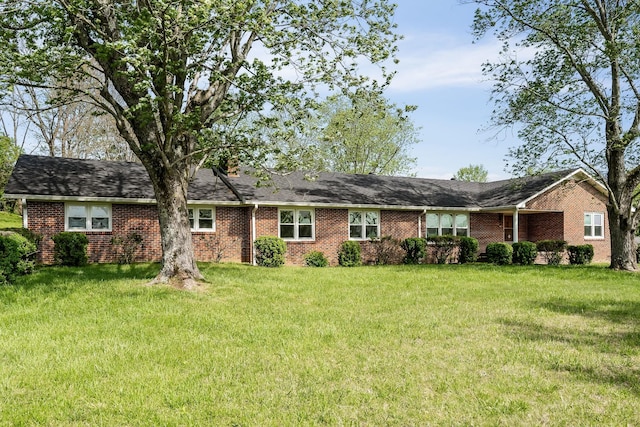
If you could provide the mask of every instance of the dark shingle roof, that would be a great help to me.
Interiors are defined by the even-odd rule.
[[[227,179],[237,195],[211,169],[201,169],[189,187],[188,199],[210,201],[285,204],[289,203],[317,205],[378,206],[460,208],[484,208],[514,206],[530,198],[571,174],[574,170],[551,173],[530,177],[485,183],[473,183],[460,181],[371,175],[355,175],[336,173],[320,173],[312,179],[305,179],[305,174],[298,172],[287,175],[273,175],[271,184],[260,187],[256,186],[257,180],[252,174],[243,173]],[[19,159],[5,190],[6,195],[18,197],[35,196],[100,198],[113,199],[155,199],[153,189],[145,168],[138,163],[72,159],[22,155]]]
[[[140,163],[74,159],[27,155],[22,155],[18,160],[11,176],[5,188],[5,194],[12,195],[100,198],[117,199],[155,199],[153,188],[145,168]],[[215,177],[211,170],[204,169],[199,171],[189,187],[188,194],[189,199],[199,200],[238,201],[227,186]]]

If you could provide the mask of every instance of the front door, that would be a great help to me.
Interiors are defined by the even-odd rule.
[[[504,241],[507,242],[513,242],[513,231],[514,233],[513,224],[513,215],[504,215],[504,222],[503,226],[504,234]]]

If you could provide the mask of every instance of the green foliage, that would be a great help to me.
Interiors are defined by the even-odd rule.
[[[33,231],[32,230],[20,227],[13,227],[9,228],[5,228],[2,230],[13,232],[19,234],[27,239],[31,242],[37,247],[38,247],[43,237],[42,235]]]
[[[35,244],[19,234],[11,232],[0,232],[0,285],[5,284],[12,283],[18,275],[24,275],[29,273],[33,270],[34,264],[33,256],[37,250]]]
[[[462,264],[474,262],[477,260],[479,244],[478,245],[478,240],[472,237],[463,236],[459,238],[459,242],[458,263]]]
[[[594,250],[593,245],[589,244],[585,244],[583,245],[571,245],[567,246],[568,256],[570,264],[575,265],[580,265],[589,264],[593,260],[594,254]]]
[[[532,242],[524,241],[522,242],[516,242],[512,244],[513,252],[513,263],[523,265],[532,265],[535,261],[537,257],[537,245]]]
[[[278,267],[284,265],[285,261],[286,245],[285,241],[280,238],[272,236],[263,236],[256,239],[254,243],[256,254],[256,261],[257,265],[265,267]]]
[[[87,264],[88,260],[87,252],[88,240],[87,236],[85,234],[76,232],[61,232],[51,237],[54,242],[54,262],[57,264],[67,266],[82,266]]]
[[[139,234],[135,232],[131,232],[126,236],[113,236],[110,243],[114,246],[114,250],[119,264],[130,264],[134,262],[136,253],[142,246],[143,241],[143,237]]]
[[[323,252],[319,251],[312,251],[304,255],[304,261],[306,266],[313,267],[325,267],[329,265],[329,262]]]
[[[487,257],[488,261],[494,264],[499,265],[508,265],[512,263],[513,249],[511,245],[503,242],[495,242],[487,245],[486,252]]]
[[[421,263],[424,258],[426,254],[425,250],[426,246],[426,240],[423,238],[408,238],[401,242],[401,247],[405,250],[406,254],[403,259],[403,264],[417,264]]]
[[[344,241],[341,245],[338,254],[338,261],[340,266],[347,267],[352,267],[361,265],[362,261],[361,256],[361,248],[360,244],[356,241]]]
[[[0,198],[3,198],[5,187],[20,153],[20,149],[11,139],[4,135],[0,135]]]
[[[548,265],[559,265],[561,262],[565,251],[567,247],[567,242],[562,240],[543,240],[536,243],[537,249],[542,255]]]
[[[431,249],[431,252],[437,264],[445,264],[450,261],[454,251],[459,244],[459,240],[457,237],[449,235],[445,235],[441,236],[431,236],[426,238],[427,244]]]
[[[479,182],[483,183],[488,181],[488,172],[483,165],[476,165],[472,164],[468,166],[460,168],[453,177],[453,179],[458,181],[473,182]]]
[[[0,211],[0,229],[11,229],[22,228],[22,219],[21,215],[16,214],[5,211]]]

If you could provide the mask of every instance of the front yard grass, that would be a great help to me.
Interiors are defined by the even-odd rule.
[[[0,211],[0,229],[9,228],[18,228],[22,227],[22,217],[19,215],[3,211]]]
[[[157,273],[157,265],[142,264],[131,266],[104,265],[81,268],[43,268],[12,286],[0,287],[0,425],[241,425],[246,426],[325,425],[640,425],[640,276],[597,267],[495,267],[487,265],[269,269],[238,265],[201,265],[209,284],[197,293],[143,285]]]

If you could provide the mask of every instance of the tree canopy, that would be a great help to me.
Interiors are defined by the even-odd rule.
[[[250,128],[240,124],[251,113],[288,108],[301,112],[314,108],[317,89],[351,91],[365,86],[379,88],[388,83],[392,75],[381,65],[378,80],[373,81],[359,72],[362,63],[382,64],[394,60],[396,36],[391,18],[395,7],[386,0],[363,1],[287,0],[149,0],[131,2],[114,0],[3,0],[0,5],[0,86],[8,91],[14,86],[61,89],[58,97],[48,101],[51,105],[68,103],[79,95],[113,117],[118,131],[147,170],[155,190],[162,238],[163,264],[158,280],[192,284],[201,277],[194,260],[187,214],[186,194],[189,177],[213,154],[230,149],[251,156],[260,140],[252,137]],[[77,85],[88,80],[90,85]]]
[[[465,0],[480,6],[476,13],[474,29],[478,38],[491,31],[503,44],[500,60],[485,65],[484,72],[495,80],[493,95],[496,106],[492,122],[498,126],[516,126],[522,145],[511,151],[514,171],[520,171],[580,165],[596,177],[606,186],[609,195],[608,214],[612,253],[611,268],[636,270],[634,237],[639,213],[636,190],[640,182],[639,142],[640,137],[640,1],[630,0]]]
[[[488,172],[483,165],[476,165],[472,164],[465,167],[460,168],[452,178],[459,181],[474,182],[487,182],[488,178]]]

